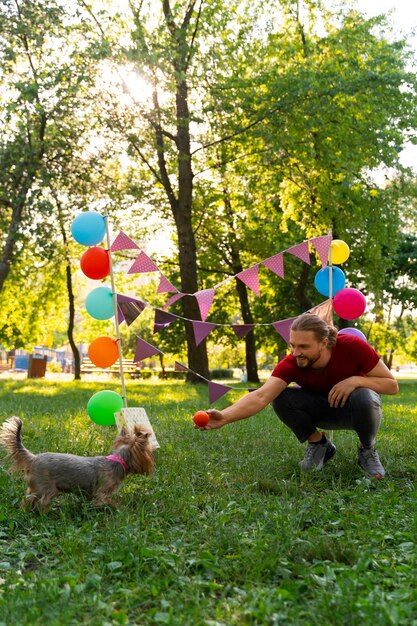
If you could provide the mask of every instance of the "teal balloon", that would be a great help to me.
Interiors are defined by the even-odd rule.
[[[103,426],[114,425],[116,422],[114,414],[123,408],[123,398],[117,393],[111,390],[104,390],[96,393],[89,399],[87,406],[87,412],[92,421],[99,425]]]
[[[86,309],[90,316],[98,320],[106,320],[111,318],[114,314],[114,308],[112,291],[109,287],[98,287],[92,290],[88,295],[85,302]]]
[[[71,230],[72,235],[77,242],[85,246],[94,246],[102,241],[106,232],[106,227],[105,218],[99,213],[92,211],[88,211],[80,214],[72,221]]]
[[[329,285],[330,269],[331,268],[327,267],[318,271],[314,279],[314,284],[318,292],[323,295],[329,297],[330,291]],[[339,291],[344,288],[346,279],[343,271],[338,267],[332,266],[332,297]]]

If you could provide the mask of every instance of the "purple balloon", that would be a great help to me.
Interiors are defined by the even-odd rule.
[[[345,328],[339,331],[338,334],[340,335],[344,334],[354,336],[359,338],[365,341],[367,341],[366,337],[363,332],[355,328],[354,328],[348,327],[350,328]]]

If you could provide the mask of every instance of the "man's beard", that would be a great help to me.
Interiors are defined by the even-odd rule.
[[[305,369],[312,366],[315,363],[320,359],[321,355],[321,353],[320,352],[317,356],[309,359],[305,357],[301,359],[298,357],[296,357],[296,362],[297,366],[301,369]]]

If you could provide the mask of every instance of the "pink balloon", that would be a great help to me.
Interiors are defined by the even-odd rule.
[[[350,320],[356,319],[362,315],[366,309],[366,300],[364,295],[358,290],[354,288],[343,288],[334,296],[333,303],[333,307],[336,314],[343,319]]]

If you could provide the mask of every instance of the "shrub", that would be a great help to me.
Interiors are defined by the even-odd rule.
[[[212,379],[228,379],[233,378],[234,370],[232,369],[222,369],[218,368],[220,369],[215,369],[211,370],[210,377]]]

